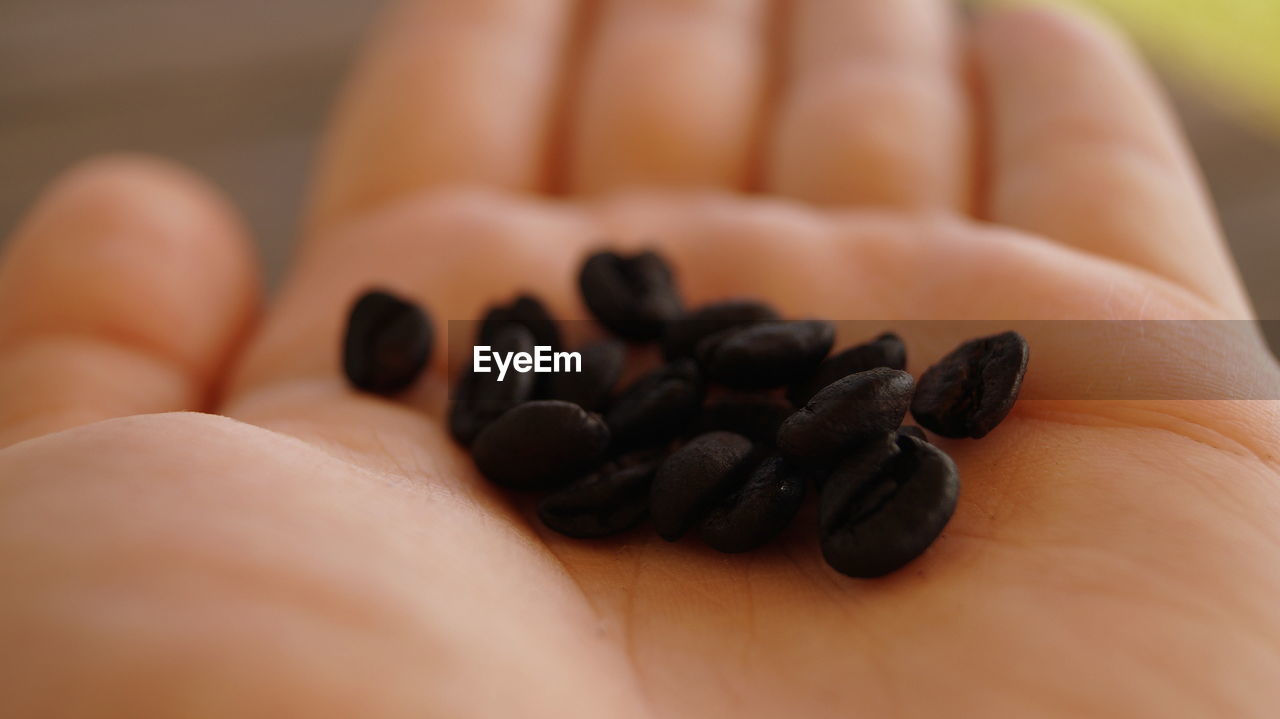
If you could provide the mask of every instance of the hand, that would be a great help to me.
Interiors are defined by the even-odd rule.
[[[543,296],[562,317],[585,317],[572,288],[579,258],[602,238],[656,243],[673,259],[690,302],[755,293],[793,316],[902,319],[1250,319],[1251,313],[1185,150],[1150,81],[1117,39],[1091,22],[1044,10],[1004,10],[957,29],[938,0],[797,2],[783,38],[762,0],[602,3],[588,38],[575,35],[568,2],[411,0],[393,11],[343,99],[323,159],[299,256],[282,291],[260,320],[248,246],[230,211],[197,180],[149,159],[94,161],[58,183],[19,230],[0,276],[0,486],[0,708],[5,716],[557,716],[1266,716],[1280,701],[1273,679],[1280,670],[1280,480],[1271,447],[1280,423],[1275,401],[1062,400],[1115,374],[1185,387],[1207,366],[1227,397],[1272,397],[1277,376],[1265,348],[1243,338],[1226,347],[1191,329],[1158,361],[1139,361],[1117,348],[1036,338],[1023,402],[982,442],[944,442],[962,469],[963,492],[955,519],[925,556],[885,580],[851,581],[822,564],[811,523],[797,522],[777,544],[747,556],[722,557],[691,542],[668,544],[641,532],[611,542],[573,542],[547,532],[508,496],[485,485],[443,428],[444,362],[401,403],[359,395],[346,388],[336,365],[345,310],[360,289],[385,284],[423,300],[443,327],[523,288]],[[907,338],[915,374],[961,338],[942,325]],[[960,49],[973,41],[977,92],[965,82]]]

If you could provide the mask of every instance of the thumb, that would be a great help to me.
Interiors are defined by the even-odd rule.
[[[231,209],[208,185],[181,169],[157,160],[134,157],[112,157],[87,162],[56,181],[16,231],[0,268],[0,446],[102,419],[139,413],[202,409],[208,406],[223,370],[255,314],[258,300],[257,268],[243,230]]]

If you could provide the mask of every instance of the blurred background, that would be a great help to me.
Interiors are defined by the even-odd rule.
[[[353,0],[0,0],[0,232],[6,236],[43,185],[65,167],[94,152],[124,149],[161,153],[201,170],[228,191],[248,216],[273,279],[286,258],[313,148],[339,82],[366,25],[380,3]],[[1280,320],[1280,206],[1280,0],[1090,0],[1084,3],[1116,18],[1137,38],[1165,79],[1206,173],[1227,233],[1261,317]],[[1280,321],[1267,326],[1279,336]],[[1270,337],[1273,348],[1280,347],[1280,336]]]

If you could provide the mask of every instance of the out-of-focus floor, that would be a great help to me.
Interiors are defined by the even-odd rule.
[[[273,277],[285,260],[313,146],[342,73],[377,3],[349,0],[6,0],[0,4],[0,232],[7,233],[46,181],[80,157],[111,149],[143,150],[171,156],[206,173],[230,193],[250,219]],[[1280,142],[1244,128],[1175,80],[1173,93],[1218,205],[1228,235],[1261,318],[1280,319],[1280,284],[1271,280],[1280,272]]]

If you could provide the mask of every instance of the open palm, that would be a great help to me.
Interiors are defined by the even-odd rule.
[[[965,482],[956,518],[925,556],[885,580],[853,581],[825,567],[805,516],[770,548],[734,557],[636,532],[610,541],[571,542],[536,525],[526,505],[484,484],[443,427],[444,361],[401,402],[356,395],[343,384],[336,361],[345,311],[358,291],[381,284],[422,300],[439,320],[467,320],[520,289],[536,292],[562,317],[586,316],[572,289],[578,261],[604,238],[662,248],[692,303],[750,293],[792,315],[902,322],[915,373],[973,330],[904,320],[1247,319],[1251,315],[1177,134],[1143,73],[1116,39],[1091,23],[1045,11],[1004,11],[958,31],[938,0],[605,2],[587,19],[563,2],[409,0],[389,15],[340,108],[295,266],[275,303],[259,320],[245,244],[230,213],[198,181],[151,161],[115,158],[86,165],[55,186],[20,230],[0,276],[0,481],[0,712],[6,716],[797,716],[1262,715],[1280,704],[1280,536],[1275,403],[1226,399],[1275,396],[1276,377],[1266,349],[1242,336],[1229,342],[1188,325],[1158,355],[1031,332],[1033,358],[1021,404],[985,441],[947,443]],[[1078,399],[1120,375],[1138,383],[1191,386],[1217,376],[1206,400]],[[969,41],[977,51],[973,83],[962,70]]]

